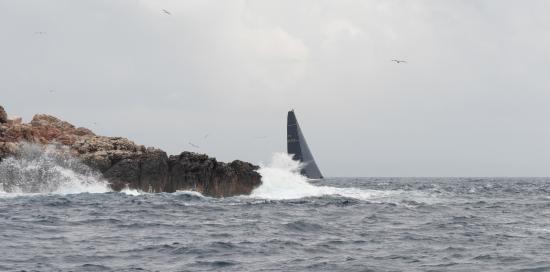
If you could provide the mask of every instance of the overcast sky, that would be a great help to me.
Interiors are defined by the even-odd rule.
[[[0,102],[10,114],[21,116],[27,121],[36,113],[48,113],[108,136],[124,136],[140,144],[159,147],[172,154],[187,150],[207,153],[223,161],[241,159],[256,163],[268,162],[273,152],[286,151],[286,112],[293,107],[319,166],[326,176],[550,176],[550,0],[515,1],[497,0],[381,0],[377,1],[311,0],[266,1],[100,0],[0,0]],[[408,60],[407,64],[394,64],[391,59]],[[189,146],[189,141],[201,148]]]

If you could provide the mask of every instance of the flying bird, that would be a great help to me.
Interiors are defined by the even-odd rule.
[[[207,139],[209,136],[209,134],[205,134],[207,135],[204,135],[204,139]]]
[[[394,59],[390,61],[397,63],[395,64],[406,63],[408,62],[404,60],[400,60]]]
[[[199,146],[194,144],[191,142],[189,142],[189,145],[195,148],[201,148]]]
[[[163,12],[168,15],[171,15],[171,12],[167,11],[169,10],[163,9],[162,8],[162,12]]]
[[[47,33],[45,32],[40,31],[38,32],[34,32],[34,34],[38,35],[42,35]]]

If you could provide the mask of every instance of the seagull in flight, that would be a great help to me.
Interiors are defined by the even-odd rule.
[[[395,64],[406,63],[408,62],[404,60],[400,60],[394,59],[390,61],[397,63]]]
[[[39,32],[34,32],[34,34],[39,35],[47,34],[45,33],[47,32],[37,31]]]
[[[199,146],[194,144],[191,142],[188,143],[188,144],[193,147],[196,148],[201,148]]]
[[[162,8],[162,12],[163,12],[168,15],[171,15],[171,12],[167,11],[169,10],[163,9]]]

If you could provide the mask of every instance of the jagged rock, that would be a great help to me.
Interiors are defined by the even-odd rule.
[[[234,161],[228,164],[227,163],[217,162],[215,158],[210,158],[207,156],[189,152],[184,152],[177,156],[169,156],[170,173],[169,182],[170,187],[166,191],[187,190],[193,190],[198,191],[206,195],[217,196],[225,196],[250,194],[253,189],[260,185],[261,181],[261,177],[256,171],[258,167],[246,162],[238,161]]]
[[[141,155],[140,160],[140,179],[139,184],[137,187],[144,191],[161,192],[167,192],[168,185],[169,171],[168,158],[167,154],[163,151],[158,149],[149,149]]]
[[[8,121],[8,117],[6,112],[2,106],[0,106],[0,123],[6,123]]]
[[[20,117],[8,117],[7,124],[10,125],[21,125],[22,123],[22,118]]]
[[[122,137],[108,137],[95,135],[90,129],[75,126],[50,115],[39,114],[34,116],[30,123],[14,122],[3,122],[0,126],[0,159],[18,153],[18,143],[25,142],[44,144],[61,144],[68,147],[71,153],[87,165],[101,172],[111,185],[114,190],[120,190],[126,187],[151,192],[174,192],[178,190],[194,190],[209,196],[222,197],[236,195],[248,194],[255,188],[261,184],[261,177],[256,171],[258,167],[242,161],[235,161],[231,163],[223,163],[207,156],[189,152],[184,152],[179,155],[168,157],[164,151],[150,147],[146,148]],[[5,113],[0,105],[0,114]]]
[[[113,165],[104,173],[104,177],[109,180],[113,189],[118,191],[126,187],[132,188],[136,188],[135,185],[139,185],[139,179],[140,169],[139,160],[133,159],[124,159],[119,161]]]
[[[80,127],[76,129],[75,134],[79,136],[95,136],[95,134],[90,130],[86,128]]]

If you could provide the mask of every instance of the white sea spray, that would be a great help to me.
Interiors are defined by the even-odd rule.
[[[35,144],[23,143],[22,142],[19,155],[6,158],[0,163],[0,188],[2,195],[41,194],[49,194],[103,193],[111,191],[106,181],[101,178],[101,174],[87,166],[71,154],[67,148],[59,145],[51,145],[43,146]]]
[[[300,171],[303,165],[298,161],[293,160],[289,154],[285,153],[274,153],[272,160],[268,165],[262,165],[258,171],[262,177],[262,185],[252,192],[251,197],[258,198],[278,200],[289,199],[297,199],[307,197],[316,197],[330,195],[335,195],[362,200],[371,200],[392,195],[398,192],[386,191],[370,190],[355,188],[343,188],[328,186],[318,186],[311,184],[309,179],[301,174]]]

